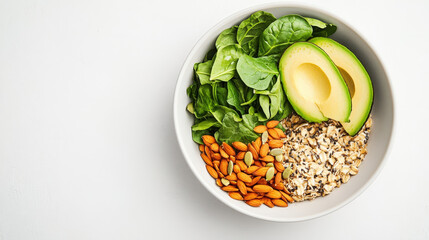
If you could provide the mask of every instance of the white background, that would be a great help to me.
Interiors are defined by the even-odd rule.
[[[396,107],[396,134],[387,164],[373,185],[349,205],[325,217],[301,223],[275,223],[251,218],[234,211],[213,197],[195,178],[183,159],[175,137],[172,114],[173,93],[180,68],[191,48],[206,31],[222,19],[239,10],[266,1],[250,0],[232,0],[203,1],[194,0],[158,1],[126,0],[44,1],[0,0],[0,240],[31,239],[316,239],[429,239],[429,143],[428,139],[429,39],[428,19],[429,1],[306,1],[307,5],[320,8],[350,24],[372,45],[384,64],[392,82]]]

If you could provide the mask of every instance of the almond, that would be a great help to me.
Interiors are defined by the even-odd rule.
[[[200,152],[204,152],[204,149],[205,145],[201,144],[200,143],[199,148]]]
[[[230,192],[228,193],[231,198],[238,200],[243,200],[243,198],[240,193],[236,192]]]
[[[244,182],[247,183],[248,183],[252,182],[252,178],[248,175],[242,172],[241,172],[237,174],[238,179],[239,179]]]
[[[218,174],[214,168],[208,165],[206,165],[206,168],[208,172],[212,177],[216,179],[218,178]]]
[[[253,164],[259,167],[262,167],[262,163],[259,161],[254,161],[254,163]]]
[[[216,179],[216,183],[219,187],[223,187],[223,184],[222,184],[220,179],[218,179],[220,178]]]
[[[235,181],[230,181],[230,184],[235,185],[238,183]]]
[[[291,194],[285,186],[283,189],[283,190],[286,194],[291,195]]]
[[[259,170],[259,167],[254,165],[253,165],[249,167],[248,167],[246,171],[247,174],[251,174],[257,170],[258,168]]]
[[[243,181],[239,180],[237,180],[237,186],[240,191],[243,195],[246,195],[247,193],[247,188]]]
[[[241,142],[234,142],[233,141],[232,146],[239,151],[243,151],[246,152],[247,150],[247,145]]]
[[[244,157],[246,152],[240,152],[236,155],[236,159],[240,160],[244,159]]]
[[[201,153],[201,157],[206,164],[213,167],[213,164],[211,160],[203,153]]]
[[[252,145],[258,153],[259,151],[260,153],[260,148],[262,144],[261,139],[261,137],[258,137],[253,143],[252,141]]]
[[[266,156],[262,158],[260,158],[260,160],[266,162],[270,162],[270,163],[274,162],[275,158],[273,156],[269,155]]]
[[[258,199],[254,199],[246,201],[247,204],[253,207],[258,207],[262,205],[262,201]]]
[[[294,202],[293,198],[284,192],[280,191],[281,195],[282,193],[282,197],[284,197],[287,201],[288,202],[293,203]]]
[[[229,158],[234,164],[236,160],[235,156],[230,156]]]
[[[258,125],[260,126],[256,126],[253,130],[255,130],[253,131],[260,134],[266,131],[267,131],[267,127],[263,125]]]
[[[274,139],[280,139],[280,137],[277,132],[277,131],[273,129],[269,129],[267,130],[270,136]]]
[[[219,149],[219,152],[222,158],[228,159],[229,157],[229,156],[223,149]]]
[[[252,188],[248,187],[246,187],[247,191],[247,192],[252,193],[250,192],[254,192]]]
[[[243,162],[245,161],[240,160],[236,160],[236,165],[237,165],[239,166],[241,171],[246,171],[247,169],[247,165]]]
[[[269,207],[272,208],[274,207],[274,205],[271,200],[272,199],[266,198],[268,197],[264,197],[261,199],[264,204]]]
[[[221,160],[222,157],[221,156],[219,153],[212,153],[211,156],[212,159],[215,160]]]
[[[284,184],[281,182],[277,184],[273,184],[272,187],[277,190],[283,190],[284,188]]]
[[[220,161],[216,160],[214,160],[213,163],[213,165],[216,170],[216,171],[220,171],[219,170]]]
[[[224,142],[223,141],[222,146],[224,150],[228,155],[232,155],[234,156],[236,155],[235,151],[231,146]]]
[[[280,138],[285,138],[286,136],[284,132],[280,129],[278,128],[274,128],[274,129],[278,134]]]
[[[266,174],[269,168],[270,167],[260,167],[259,169],[253,172],[254,177],[255,176],[259,176],[264,177]]]
[[[213,143],[210,147],[210,149],[214,152],[219,152],[219,145],[217,143]]]
[[[248,186],[252,186],[256,184],[261,178],[261,176],[258,176],[254,178],[253,177],[252,182],[248,183],[245,184]]]
[[[238,188],[234,187],[235,186],[227,185],[229,186],[225,186],[221,188],[223,191],[230,192],[238,191]]]
[[[254,187],[253,185],[253,189],[255,192],[262,193],[267,193],[273,191],[273,188],[267,185],[255,185]]]
[[[259,153],[258,153],[254,147],[250,144],[248,144],[248,149],[252,154],[254,160],[257,160],[258,158]]]
[[[213,136],[208,135],[204,135],[203,134],[202,139],[206,146],[209,146],[217,141],[215,139]]]
[[[288,206],[287,202],[284,201],[280,199],[272,199],[272,201],[275,206],[282,207],[286,207]]]
[[[263,157],[267,156],[270,150],[269,148],[269,144],[266,143],[262,145],[260,149],[260,153],[259,153],[261,157]]]
[[[224,159],[222,159],[220,163],[220,164],[219,168],[221,173],[224,175],[228,175],[227,169],[228,167],[228,161]]]
[[[234,173],[230,173],[232,174],[225,177],[225,178],[230,181],[236,181],[237,180],[237,176],[236,173],[232,172]]]
[[[279,148],[283,147],[283,141],[281,140],[272,140],[268,141],[268,144],[270,148]]]
[[[279,191],[275,190],[273,190],[264,195],[267,197],[274,199],[278,199],[282,197],[282,195]]]
[[[275,177],[275,182],[274,180],[276,186],[278,184],[281,182],[282,178],[282,174],[279,172],[278,172]]]
[[[274,164],[274,166],[279,173],[283,172],[285,169],[282,163],[275,161]]]
[[[267,185],[268,184],[265,178],[261,178],[257,183],[259,185]]]
[[[241,171],[240,167],[236,164],[235,166],[234,164],[233,171],[236,173],[242,172]]]
[[[211,157],[213,153],[208,146],[204,146],[205,151],[204,149],[205,154],[209,157],[210,161],[211,160],[213,159]]]
[[[275,128],[279,123],[279,121],[275,120],[270,120],[272,121],[268,121],[266,124],[267,128],[271,129],[269,128]]]
[[[254,199],[259,196],[258,195],[258,194],[253,192],[252,192],[248,193],[248,194],[244,196],[244,200],[247,200],[245,201]]]

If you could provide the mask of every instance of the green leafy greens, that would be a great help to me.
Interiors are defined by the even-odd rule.
[[[244,20],[237,26],[226,29],[219,34],[212,49],[207,52],[202,62],[194,64],[194,80],[187,90],[187,94],[192,101],[187,107],[188,111],[195,116],[194,124],[191,129],[193,141],[203,145],[201,137],[206,134],[214,136],[217,141],[230,143],[237,141],[248,143],[255,140],[258,136],[253,130],[254,127],[272,119],[281,120],[285,118],[292,112],[292,108],[287,99],[279,75],[278,62],[285,49],[295,42],[304,41],[315,36],[328,36],[334,33],[336,29],[336,25],[325,23],[315,18],[305,18],[298,15],[287,15],[277,19],[270,13],[259,11],[254,13],[248,18]]]

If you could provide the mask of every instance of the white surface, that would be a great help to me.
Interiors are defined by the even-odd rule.
[[[393,122],[393,103],[391,89],[384,68],[371,49],[362,38],[340,20],[312,8],[282,3],[263,4],[240,11],[223,20],[205,34],[197,43],[187,58],[178,78],[174,99],[174,123],[179,145],[191,169],[198,179],[213,195],[226,204],[242,213],[262,219],[280,222],[294,222],[312,219],[325,215],[347,204],[363,192],[375,179],[386,161],[384,157],[392,134]],[[374,124],[368,144],[368,154],[359,169],[359,174],[346,184],[341,186],[341,189],[315,201],[308,201],[291,205],[287,208],[278,208],[274,210],[267,207],[254,208],[232,199],[215,184],[213,178],[208,174],[204,163],[201,159],[199,151],[192,139],[190,128],[194,122],[193,118],[185,109],[190,100],[185,93],[192,81],[191,80],[194,75],[193,68],[195,62],[199,62],[212,47],[219,33],[246,18],[254,12],[260,10],[268,11],[279,17],[289,14],[300,14],[304,16],[309,16],[324,20],[335,24],[338,28],[337,32],[331,37],[344,44],[355,52],[371,77],[374,90],[374,102],[371,112]]]
[[[346,3],[342,1],[307,1],[353,25],[374,47],[390,76],[396,100],[397,132],[390,158],[375,183],[352,203],[325,217],[301,223],[273,223],[251,218],[234,211],[213,197],[193,176],[178,149],[172,122],[172,96],[178,73],[185,58],[200,36],[221,19],[241,9],[264,1],[251,0],[206,2],[196,1],[147,2],[139,1],[0,1],[0,239],[198,239],[262,239],[271,234],[285,238],[352,239],[429,239],[428,149],[428,128],[421,125],[429,120],[427,101],[428,77],[427,56],[429,52],[426,14],[429,9],[428,1],[362,1]]]

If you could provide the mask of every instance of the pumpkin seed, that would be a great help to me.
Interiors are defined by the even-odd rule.
[[[266,175],[266,181],[270,181],[274,176],[274,171],[275,173],[274,167],[270,167],[267,172]]]
[[[275,156],[276,161],[278,162],[282,162],[284,159],[284,155],[282,154],[280,155]]]
[[[283,179],[285,179],[289,178],[290,174],[291,176],[292,170],[289,165],[285,170],[284,170],[282,175]]]
[[[267,163],[265,167],[274,167],[274,164],[272,163]]]
[[[233,162],[231,161],[230,160],[228,164],[227,171],[228,175],[232,175],[231,174],[233,170]]]
[[[224,178],[222,178],[221,181],[224,186],[228,186],[230,183],[230,181]]]
[[[284,150],[280,148],[275,148],[270,151],[270,155],[275,156],[276,156],[280,155],[284,153]]]
[[[266,143],[268,139],[268,131],[264,131],[266,132],[263,132],[261,137],[262,143],[262,145]]]
[[[253,156],[251,152],[249,151],[247,151],[244,157],[244,161],[247,166],[250,167],[252,163],[253,159]]]

